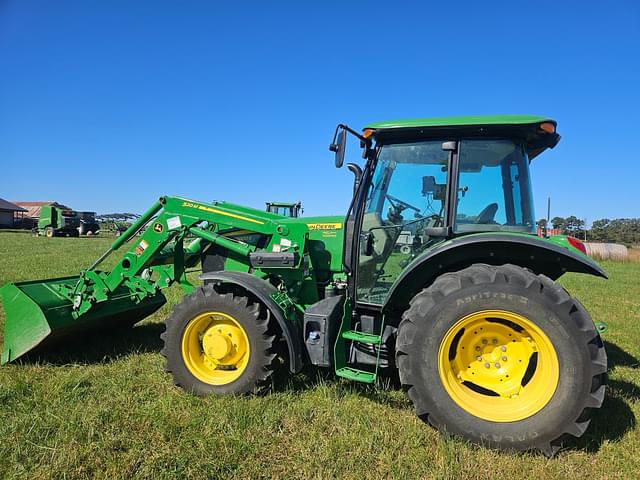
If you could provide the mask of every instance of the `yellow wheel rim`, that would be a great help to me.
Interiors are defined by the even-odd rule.
[[[202,382],[213,385],[223,385],[233,382],[242,375],[248,363],[250,355],[249,341],[245,331],[239,323],[231,316],[221,312],[207,312],[199,315],[192,319],[187,325],[182,336],[181,349],[183,361],[188,371]]]
[[[546,334],[534,323],[522,315],[500,310],[487,310],[474,313],[459,320],[446,334],[439,349],[438,358],[439,375],[445,389],[455,403],[471,415],[494,422],[509,422],[521,420],[533,415],[545,407],[555,393],[559,379],[559,365],[556,351]]]

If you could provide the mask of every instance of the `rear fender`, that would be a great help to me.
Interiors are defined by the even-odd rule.
[[[483,263],[493,265],[514,264],[529,269],[537,274],[543,274],[555,280],[567,272],[577,272],[607,278],[603,269],[589,257],[546,240],[534,236],[526,235],[484,233],[464,236],[444,242],[434,247],[412,261],[394,283],[385,301],[382,309],[405,310],[410,300],[421,289],[429,286],[439,275],[448,272],[461,270],[474,263]]]
[[[283,333],[287,344],[289,356],[290,369],[292,373],[299,372],[303,366],[302,354],[303,350],[302,341],[302,335],[297,325],[286,318],[283,311],[272,298],[271,295],[277,292],[276,288],[268,282],[253,275],[247,273],[232,271],[215,271],[202,274],[199,278],[205,282],[210,282],[226,284],[234,284],[240,286],[254,295],[267,307],[276,320]]]

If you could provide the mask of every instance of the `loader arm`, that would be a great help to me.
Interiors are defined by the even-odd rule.
[[[164,196],[160,198],[140,219],[115,241],[100,261],[135,236],[143,226],[150,224],[143,234],[134,241],[111,272],[100,272],[95,269],[99,263],[93,265],[82,273],[78,282],[70,292],[62,292],[74,302],[74,316],[82,315],[96,303],[107,300],[110,294],[123,285],[127,287],[134,298],[140,300],[155,293],[177,281],[186,292],[190,292],[192,288],[185,276],[185,256],[199,253],[200,242],[205,241],[234,253],[250,266],[250,254],[256,251],[256,247],[218,233],[231,227],[271,235],[271,240],[266,250],[286,238],[291,244],[291,253],[301,252],[304,248],[307,230],[299,225],[282,225],[275,219],[228,207],[217,203],[209,204],[181,198]],[[154,262],[168,243],[173,240],[175,244],[173,252],[173,264],[153,266]],[[186,248],[184,242],[187,235],[197,238]],[[298,262],[290,265],[290,269],[297,269],[303,256],[297,255]]]
[[[210,244],[229,253],[245,271],[262,278],[277,274],[284,295],[295,297],[297,289],[303,284],[304,277],[309,275],[308,257],[305,253],[308,229],[305,224],[281,223],[282,219],[261,211],[220,202],[204,203],[177,197],[163,196],[126,231],[112,243],[109,249],[88,268],[75,277],[9,284],[0,289],[6,315],[2,363],[11,361],[39,345],[46,339],[62,335],[86,325],[109,326],[121,323],[133,324],[156,310],[166,301],[161,291],[177,281],[186,293],[193,289],[186,276],[186,265],[200,253],[204,245]],[[234,229],[246,230],[266,235],[270,239],[263,249],[223,234]],[[111,271],[101,271],[98,267],[107,257],[125,245],[129,240],[133,240]]]

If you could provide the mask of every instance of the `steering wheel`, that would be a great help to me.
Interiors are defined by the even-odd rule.
[[[410,204],[404,201],[390,195],[386,194],[385,193],[385,197],[396,210],[401,211],[408,208],[420,213],[421,209]]]

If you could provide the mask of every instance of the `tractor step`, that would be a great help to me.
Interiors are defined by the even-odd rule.
[[[376,373],[361,370],[350,367],[344,367],[336,370],[336,375],[340,377],[346,378],[350,380],[357,381],[365,383],[374,383],[376,379]]]
[[[362,343],[375,345],[379,345],[381,341],[381,337],[378,335],[366,333],[354,330],[349,330],[342,333],[342,338]]]

